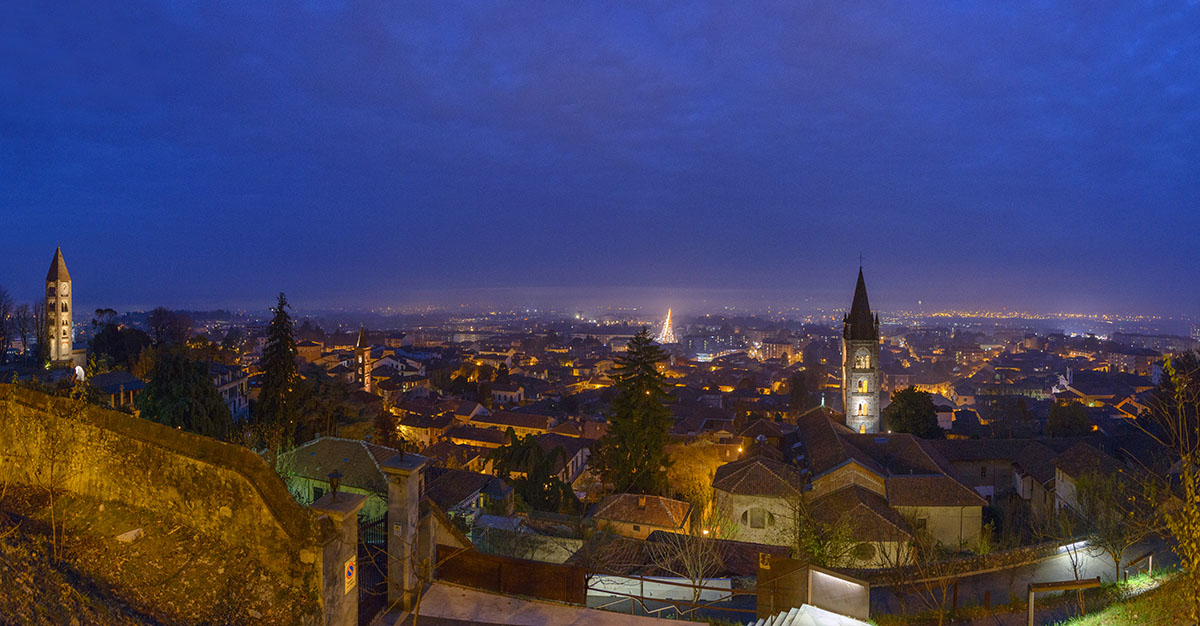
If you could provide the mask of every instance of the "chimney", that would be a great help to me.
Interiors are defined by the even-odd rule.
[[[637,495],[637,505],[639,509],[645,509],[646,505],[646,495]]]

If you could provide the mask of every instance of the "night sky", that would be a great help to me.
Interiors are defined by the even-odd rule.
[[[1073,311],[1200,312],[1200,12],[1198,3],[834,2],[353,2],[282,2],[78,3],[10,0],[0,10],[0,283],[24,302],[35,298],[56,244],[62,244],[82,306],[264,306],[282,289],[301,307],[394,305],[483,293],[496,298],[644,300],[718,288],[725,297],[848,305],[862,251],[873,305],[879,308],[996,307]]]

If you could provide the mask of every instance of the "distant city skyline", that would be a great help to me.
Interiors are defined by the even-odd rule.
[[[874,303],[884,312],[918,307],[1195,315],[1200,313],[1200,217],[1194,197],[1200,169],[1200,4],[1123,3],[1103,9],[1069,4],[854,6],[779,2],[733,5],[683,2],[641,6],[442,3],[197,5],[133,2],[117,10],[86,3],[54,7],[20,0],[0,8],[0,210],[4,224],[0,283],[22,301],[32,301],[53,247],[62,244],[83,306],[264,309],[281,290],[301,308],[368,308],[474,298],[577,306],[585,301],[689,309],[686,299],[752,308],[762,303],[841,307],[862,252]]]

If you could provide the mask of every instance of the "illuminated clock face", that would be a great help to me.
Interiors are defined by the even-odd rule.
[[[70,289],[70,284],[66,282],[61,282],[59,288],[60,294],[65,296],[69,295]]]

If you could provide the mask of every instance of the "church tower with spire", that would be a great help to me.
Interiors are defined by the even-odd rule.
[[[842,371],[843,401],[847,427],[857,432],[874,433],[879,431],[880,419],[880,382],[879,362],[880,348],[879,321],[877,315],[873,315],[870,308],[861,265],[851,307],[843,322],[843,358]]]
[[[362,389],[373,394],[372,384],[371,363],[371,347],[368,343],[365,333],[365,327],[360,326],[360,330],[355,347],[355,381],[360,385]]]
[[[39,338],[39,341],[47,341],[49,357],[52,363],[62,365],[72,361],[73,349],[72,300],[71,279],[61,252],[61,248],[57,248],[46,278],[46,336]]]

